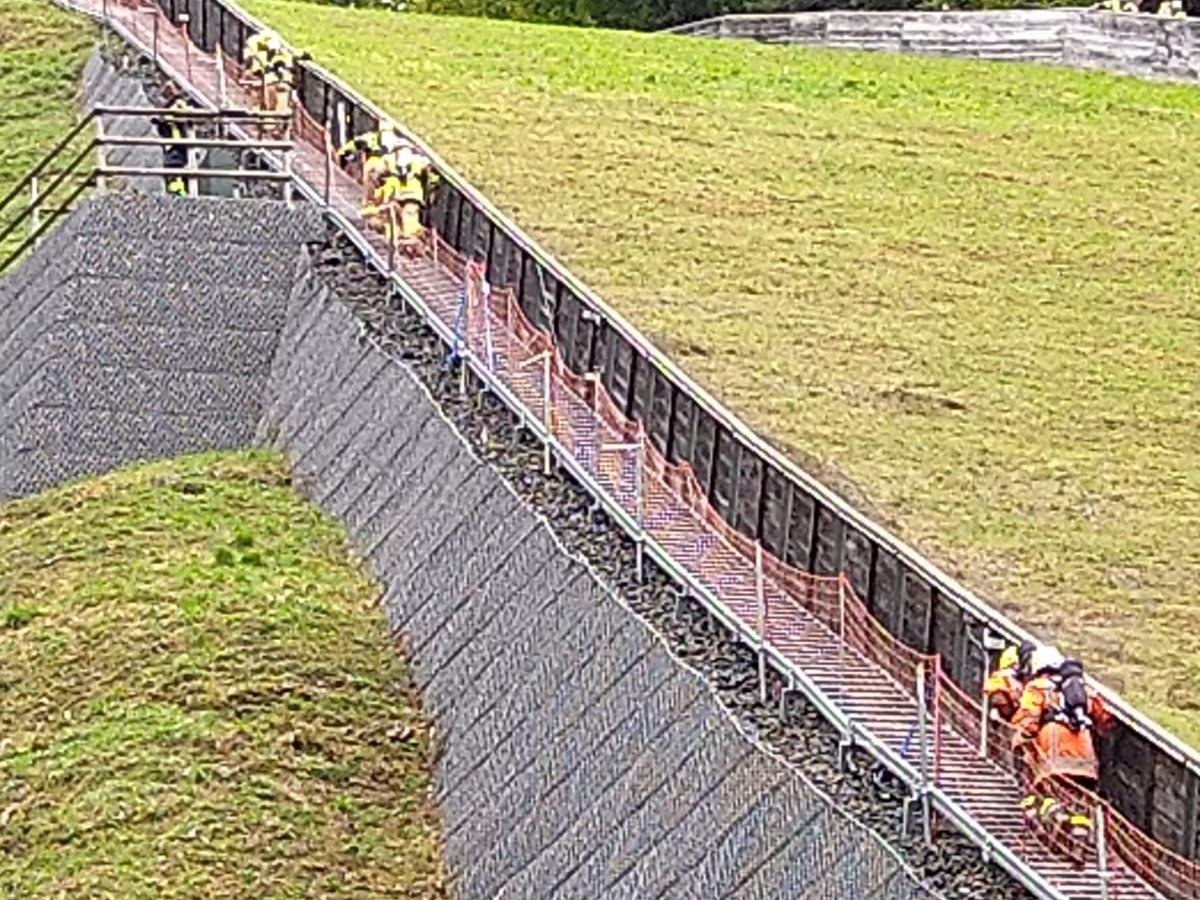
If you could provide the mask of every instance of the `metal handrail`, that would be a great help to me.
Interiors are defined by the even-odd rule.
[[[291,180],[291,174],[269,170],[247,169],[225,169],[145,167],[131,166],[97,166],[92,170],[91,177],[100,176],[126,176],[165,177],[182,174],[190,177],[235,179],[241,178],[265,181],[286,182]]]
[[[149,115],[170,115],[177,118],[189,118],[218,121],[264,120],[269,121],[290,121],[292,115],[286,112],[239,109],[204,109],[190,108],[174,109],[155,107],[108,106],[100,104],[93,107],[87,115],[87,121],[98,115],[121,117],[139,117]]]
[[[77,122],[59,142],[28,172],[24,175],[4,197],[0,202],[0,213],[33,181],[82,130],[92,119],[90,115]]]
[[[145,117],[169,115],[175,118],[209,122],[240,121],[290,121],[289,113],[233,109],[222,110],[192,109],[170,109],[159,107],[135,107],[98,105],[91,108],[0,201],[0,214],[63,152],[85,127],[99,116],[120,117]],[[31,199],[30,208],[0,234],[0,240],[7,236],[15,225],[25,220],[36,205],[62,183],[63,177],[75,169],[84,155],[98,147],[111,146],[177,146],[215,148],[231,148],[291,150],[295,143],[288,141],[249,138],[242,140],[185,138],[173,139],[150,136],[127,137],[106,134],[93,136],[77,158],[61,172],[51,185]]]
[[[292,180],[292,174],[268,170],[238,169],[175,169],[127,166],[95,166],[84,177],[62,204],[48,211],[49,215],[37,225],[18,247],[0,261],[0,274],[4,273],[25,251],[35,244],[59,216],[71,209],[71,205],[83,191],[101,177],[126,176],[166,177],[181,173],[194,177],[237,179],[241,178],[267,181],[286,182]],[[7,233],[8,229],[4,234],[0,234],[0,241]]]
[[[100,116],[121,117],[146,117],[166,115],[182,119],[207,122],[254,122],[287,121],[291,114],[250,110],[168,109],[157,107],[134,107],[97,105],[91,108],[6,195],[0,203],[0,215],[27,186],[33,185],[34,193],[25,209],[0,230],[0,244],[19,227],[42,209],[47,199],[72,175],[78,172],[83,161],[95,150],[102,147],[143,146],[279,151],[285,154],[296,146],[293,141],[243,135],[239,138],[165,138],[158,136],[127,136],[103,134],[94,135],[56,175],[45,188],[38,190],[36,178],[67,149],[86,126]],[[242,178],[269,181],[291,182],[291,174],[271,170],[219,169],[114,166],[101,164],[92,167],[66,201],[58,206],[43,222],[35,220],[29,236],[11,253],[0,261],[1,274],[45,233],[86,187],[107,176],[167,177],[181,173],[190,178]]]
[[[33,246],[50,227],[72,204],[94,179],[94,177],[81,181],[61,205],[49,211],[49,213],[29,235],[6,257],[0,261],[0,275],[28,249]]]
[[[0,244],[4,241],[10,234],[28,218],[40,209],[45,199],[59,187],[69,175],[73,174],[78,168],[80,164],[97,147],[97,140],[94,136],[83,149],[79,151],[69,164],[50,182],[49,186],[31,198],[28,206],[5,227],[0,233]],[[0,206],[0,214],[4,208]],[[4,268],[0,266],[0,272]]]
[[[235,140],[219,138],[196,138],[164,139],[155,137],[137,136],[122,137],[113,135],[97,141],[98,146],[160,146],[167,144],[176,147],[221,149],[235,146],[239,149],[281,150],[292,150],[295,142],[283,140]]]

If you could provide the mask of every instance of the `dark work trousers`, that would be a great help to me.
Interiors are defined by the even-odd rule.
[[[169,169],[183,169],[188,163],[188,148],[180,146],[166,145],[163,150],[163,167]],[[183,178],[183,173],[164,177],[165,188],[168,193],[186,194],[186,183]]]

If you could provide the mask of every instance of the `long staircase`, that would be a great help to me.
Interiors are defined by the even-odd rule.
[[[330,136],[300,110],[296,114],[291,170],[310,201],[324,206],[380,268],[395,273],[402,296],[428,317],[431,325],[496,392],[525,410],[530,427],[551,445],[559,464],[597,492],[645,553],[673,574],[786,679],[788,689],[803,692],[854,743],[865,747],[913,790],[913,813],[929,827],[923,808],[960,829],[1037,897],[1106,900],[1196,896],[1194,884],[1184,884],[1191,864],[1154,845],[1101,803],[1095,842],[1071,854],[1028,825],[1018,808],[1023,788],[1007,756],[1006,735],[984,731],[977,705],[941,674],[938,658],[920,655],[891,638],[856,598],[844,578],[820,579],[792,570],[725,525],[707,504],[689,470],[670,464],[647,442],[639,424],[626,420],[593,380],[577,377],[563,367],[549,338],[531,327],[506,289],[484,290],[470,265],[434,235],[432,250],[414,261],[398,255],[359,216],[362,187],[330,161]],[[213,108],[255,108],[255,96],[232,61],[200,50],[150,2],[131,0],[56,0],[59,4],[106,21]],[[248,125],[242,132],[255,139],[263,136]]]

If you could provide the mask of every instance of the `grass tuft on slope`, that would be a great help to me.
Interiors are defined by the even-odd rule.
[[[63,11],[43,0],[5,0],[0,6],[0,198],[42,158],[76,121],[76,105],[79,93],[79,77],[96,35],[94,27],[86,20]],[[16,237],[0,244],[1,259],[25,237],[26,229],[20,229]],[[0,229],[25,205],[20,203],[0,216]]]
[[[1200,210],[1200,184],[1187,164],[1200,140],[1200,90],[1034,66],[903,57],[309,6],[274,0],[246,0],[245,5],[414,129],[744,418],[1033,630],[1083,654],[1092,669],[1146,710],[1200,745],[1200,544],[1200,255],[1191,226]]]
[[[405,670],[373,601],[373,586],[348,562],[341,531],[292,493],[283,462],[272,454],[200,455],[141,467],[0,506],[0,896],[11,897],[443,897],[436,815],[428,802],[430,734]]]

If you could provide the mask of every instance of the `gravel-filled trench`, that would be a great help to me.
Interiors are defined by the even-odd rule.
[[[651,563],[642,584],[636,578],[634,544],[575,481],[560,470],[548,478],[542,474],[542,445],[499,400],[472,377],[463,395],[457,368],[447,368],[447,348],[426,324],[392,297],[386,278],[367,265],[346,237],[331,227],[326,242],[309,247],[316,270],[325,284],[363,320],[374,340],[410,367],[425,383],[445,414],[524,499],[547,518],[566,548],[581,555],[661,634],[678,657],[704,675],[739,722],[776,753],[798,767],[845,810],[889,839],[930,885],[951,897],[1024,898],[1032,896],[996,866],[984,861],[978,848],[947,826],[938,831],[933,848],[926,847],[915,821],[912,835],[900,835],[902,790],[874,767],[866,751],[852,750],[845,772],[837,766],[838,733],[798,694],[788,694],[786,720],[780,716],[779,693],[783,683],[773,672],[769,702],[759,702],[756,654],[711,618],[697,600],[685,596],[677,584]]]

